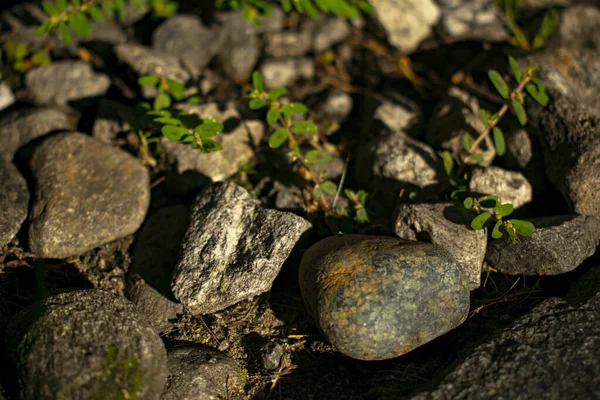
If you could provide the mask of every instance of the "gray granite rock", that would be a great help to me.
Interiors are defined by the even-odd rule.
[[[529,164],[533,157],[533,147],[531,139],[529,135],[525,129],[521,128],[521,129],[512,130],[505,133],[506,141],[506,147],[505,162],[509,168],[525,168]]]
[[[9,86],[4,82],[0,82],[0,111],[1,111],[13,104],[15,102],[15,98]]]
[[[239,393],[244,385],[242,370],[233,360],[217,350],[203,345],[190,343],[185,345],[180,345],[168,350],[167,357],[169,375],[167,383],[161,397],[162,400],[196,400],[228,398],[233,394]]]
[[[598,356],[600,352],[600,293],[596,295],[582,305],[572,305],[558,298],[548,299],[506,328],[465,351],[458,361],[445,370],[446,375],[439,378],[431,388],[411,397],[411,400],[474,399],[590,399],[597,398],[600,384],[600,362]]]
[[[353,101],[351,95],[338,89],[333,89],[328,92],[325,98],[316,109],[315,111],[324,118],[328,120],[340,122],[344,121],[350,114],[353,108]]]
[[[533,194],[531,185],[525,176],[519,172],[505,170],[498,167],[488,167],[486,168],[477,168],[473,170],[471,178],[469,182],[469,191],[476,193],[498,196],[503,203],[510,203],[516,209],[528,203],[532,200]]]
[[[307,79],[311,79],[315,73],[315,68],[313,60],[309,58],[283,58],[281,59],[267,59],[261,64],[260,71],[263,77],[265,87],[268,89],[279,87],[288,87],[293,83],[302,78]]]
[[[220,17],[224,25],[224,31],[225,39],[218,52],[218,58],[225,72],[236,82],[245,82],[249,80],[260,55],[261,49],[261,44],[256,27],[252,22],[245,18],[238,12],[222,13]]]
[[[509,32],[502,12],[497,6],[493,0],[436,0],[441,10],[440,29],[447,41],[470,40],[475,40],[492,42],[503,41],[509,39]]]
[[[96,116],[92,130],[92,136],[106,143],[112,143],[116,138],[119,133],[126,131],[130,128],[129,124],[121,118],[121,112],[127,112],[128,107],[121,103],[111,100],[101,99],[98,104]]]
[[[338,43],[342,42],[350,35],[351,31],[349,25],[343,18],[334,18],[336,17],[326,18],[323,15],[317,23],[314,33],[313,44],[313,50],[317,53],[323,52]]]
[[[182,244],[179,262],[173,275],[172,288],[175,296],[192,314],[205,314],[218,311],[245,299],[270,290],[272,283],[294,247],[307,232],[311,226],[309,222],[291,213],[263,208],[257,200],[252,199],[246,190],[232,183],[215,183],[203,190],[195,199],[189,227]]]
[[[198,76],[204,68],[218,52],[223,44],[224,37],[222,28],[216,24],[209,28],[203,25],[200,19],[192,15],[178,15],[167,19],[152,33],[152,45],[155,50],[167,53],[174,57],[180,58],[185,66],[195,73],[193,74]]]
[[[39,105],[48,104],[56,104],[63,105],[70,101],[79,100],[87,98],[103,96],[108,90],[111,83],[110,78],[106,75],[94,72],[89,63],[82,61],[75,61],[67,60],[65,61],[58,61],[30,70],[26,75],[25,80],[28,91],[34,103]]]
[[[27,217],[29,205],[29,193],[26,182],[12,162],[0,160],[0,182],[2,182],[0,186],[0,249],[10,242],[18,232],[22,224]]]
[[[299,278],[302,295],[310,313],[315,319],[325,337],[341,352],[351,357],[363,360],[379,360],[393,358],[409,352],[458,326],[466,319],[469,308],[469,289],[461,270],[451,255],[439,247],[431,244],[386,237],[359,235],[339,235],[327,238],[310,247],[303,256],[300,266]]]
[[[486,230],[474,230],[469,227],[470,219],[467,211],[463,206],[450,203],[438,203],[436,204],[401,204],[396,210],[394,215],[396,235],[403,239],[418,240],[432,243],[442,248],[452,255],[462,270],[470,289],[479,289],[482,265],[486,253],[487,237]]]
[[[16,152],[20,147],[37,138],[58,130],[74,130],[77,123],[68,116],[62,112],[51,108],[27,108],[11,112],[0,119],[0,158],[5,158],[12,160]]]
[[[439,7],[431,0],[371,0],[370,2],[374,9],[373,17],[381,24],[387,35],[388,41],[397,49],[402,53],[410,53],[414,51],[419,47],[420,43],[432,33],[433,26],[437,23],[441,15]]]
[[[124,396],[140,399],[158,399],[167,377],[166,361],[166,351],[160,338],[145,320],[137,314],[133,305],[125,299],[109,292],[92,289],[62,293],[43,300],[41,304],[31,306],[20,312],[10,321],[7,333],[7,347],[10,361],[17,370],[21,396],[22,400],[120,398]]]
[[[274,341],[270,341],[260,348],[260,355],[261,363],[264,369],[269,370],[274,370],[280,367],[282,358],[284,354],[284,350],[282,345]]]
[[[80,133],[65,133],[46,139],[34,151],[30,164],[33,176],[36,182],[34,199],[30,217],[29,236],[29,247],[38,257],[51,258],[63,258],[81,253],[118,238],[132,234],[140,227],[148,208],[150,197],[148,172],[136,158],[119,149]]]
[[[374,111],[374,119],[391,131],[397,131],[409,129],[411,127],[418,121],[419,117],[418,113],[414,110],[401,104],[398,104],[388,100],[383,99]]]
[[[307,21],[300,27],[299,31],[287,31],[268,33],[264,34],[265,48],[266,55],[274,58],[291,57],[298,57],[303,56],[311,50],[312,44],[312,37],[313,21]]]
[[[569,272],[575,269],[587,258],[594,254],[600,241],[600,220],[593,216],[577,215],[538,218],[529,220],[535,225],[535,231],[531,237],[521,237],[521,243],[514,244],[508,240],[493,240],[489,242],[486,254],[486,259],[491,266],[504,273],[516,275],[554,275]]]

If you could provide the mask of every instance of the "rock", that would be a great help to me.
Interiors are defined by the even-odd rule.
[[[160,338],[142,317],[137,315],[134,306],[125,299],[109,292],[92,289],[72,291],[53,296],[23,310],[10,321],[7,334],[7,347],[10,351],[9,358],[17,369],[22,400],[69,398],[75,399],[116,398],[158,399],[167,377],[166,364],[166,352]]]
[[[165,332],[171,329],[172,325],[170,321],[183,311],[181,305],[174,302],[170,286],[170,282],[173,271],[178,260],[178,254],[180,245],[189,223],[189,208],[184,205],[175,205],[158,210],[148,218],[137,235],[137,241],[133,249],[133,264],[130,274],[128,285],[127,296],[137,307],[141,315],[145,315],[158,332]]]
[[[257,18],[259,25],[255,28],[264,33],[281,32],[284,28],[285,20],[285,13],[281,7],[272,7],[270,15],[266,16],[258,16]]]
[[[268,33],[264,33],[265,50],[266,55],[274,58],[293,57],[298,57],[303,56],[310,51],[312,44],[312,33],[313,21],[307,21],[298,32],[294,31],[288,31]]]
[[[532,187],[524,175],[518,172],[510,171],[498,167],[474,168],[469,184],[469,191],[476,193],[483,194],[494,195],[499,197],[503,203],[510,203],[516,209],[528,203],[532,200]]]
[[[417,240],[432,243],[442,248],[452,255],[461,268],[471,290],[479,288],[482,265],[486,252],[487,234],[485,230],[474,230],[469,227],[470,220],[466,209],[461,205],[457,206],[451,203],[439,203],[435,204],[402,204],[396,209],[394,218],[395,222],[395,234],[402,239]]]
[[[526,130],[522,128],[514,130],[505,133],[506,141],[506,146],[505,163],[511,168],[524,168],[529,164],[533,157],[532,150],[532,142]]]
[[[120,114],[129,108],[127,106],[119,102],[105,99],[101,99],[98,104],[96,118],[93,126],[92,133],[93,137],[110,144],[116,139],[119,133],[129,130],[130,128],[129,124],[123,120]]]
[[[466,399],[489,399],[494,398],[517,399],[559,399],[566,398],[581,399],[596,398],[600,381],[600,366],[598,356],[600,352],[600,326],[597,322],[600,317],[600,295],[596,295],[582,305],[570,305],[566,301],[556,298],[548,299],[510,325],[478,345],[465,351],[463,356],[443,373],[433,388],[411,397],[411,400]]]
[[[406,130],[413,126],[418,120],[419,116],[416,111],[409,108],[403,105],[394,103],[384,99],[375,110],[374,115],[374,119],[380,123],[392,132],[397,131]]]
[[[272,190],[268,194],[269,197],[274,197],[274,207],[281,210],[297,210],[301,209],[304,203],[301,189],[295,185],[286,185],[278,181],[274,181]]]
[[[341,235],[324,239],[308,249],[301,260],[299,278],[302,295],[309,312],[315,319],[325,337],[341,352],[348,356],[362,360],[380,360],[392,358],[405,354],[458,326],[466,319],[469,307],[469,290],[460,268],[449,253],[435,245],[395,238],[360,235]]]
[[[227,398],[233,393],[240,391],[245,383],[242,378],[243,373],[233,360],[217,350],[203,345],[190,343],[170,349],[167,354],[169,377],[166,386],[160,400],[194,400]]]
[[[387,135],[376,138],[369,142],[366,147],[361,147],[357,155],[356,176],[359,183],[362,187],[374,189],[380,191],[382,202],[395,206],[401,191],[405,190],[407,197],[409,192],[415,191],[424,198],[428,198],[434,194],[444,173],[441,169],[440,163],[436,154],[430,147],[416,140],[411,138],[402,131],[397,131]]]
[[[152,45],[155,50],[167,53],[174,57],[180,58],[183,64],[197,76],[201,74],[204,68],[218,52],[223,44],[224,37],[221,26],[215,25],[210,28],[203,25],[198,17],[191,15],[178,15],[167,19],[152,33]]]
[[[569,272],[575,269],[587,258],[594,254],[600,241],[600,220],[592,216],[576,215],[537,218],[529,220],[535,225],[535,231],[531,237],[521,237],[521,243],[515,244],[503,239],[489,241],[486,255],[486,259],[491,266],[506,274],[521,275],[554,275]]]
[[[28,91],[34,103],[39,104],[56,104],[63,105],[70,101],[79,100],[92,97],[99,97],[105,95],[111,83],[110,78],[106,75],[97,73],[93,71],[89,63],[82,61],[75,61],[67,60],[65,61],[58,61],[30,70],[26,75],[25,80]]]
[[[284,354],[284,350],[280,343],[271,341],[266,344],[260,349],[260,353],[261,363],[264,369],[269,370],[274,370],[280,367],[282,358]]]
[[[35,194],[30,218],[29,235],[29,247],[33,253],[42,258],[62,258],[80,254],[95,247],[135,232],[143,222],[149,203],[150,197],[148,172],[136,158],[121,150],[80,133],[67,133],[54,136],[45,140],[35,150],[30,163],[33,176],[36,181]]]
[[[9,86],[4,82],[0,82],[0,111],[1,111],[10,106],[15,102],[15,98]]]
[[[339,122],[344,121],[350,114],[352,112],[353,104],[352,96],[347,93],[337,89],[330,90],[323,102],[318,106],[316,111],[326,119]]]
[[[438,21],[440,17],[440,10],[433,0],[373,0],[370,2],[373,7],[374,11],[373,15],[383,27],[387,35],[388,41],[397,49],[402,53],[408,54],[414,51],[419,47],[420,43],[432,33],[432,28]]]
[[[215,183],[206,188],[196,197],[188,230],[182,244],[179,262],[173,275],[172,288],[175,296],[192,314],[206,314],[218,311],[245,299],[270,290],[273,281],[294,247],[311,226],[309,222],[293,214],[264,208],[242,188],[232,183]]]
[[[20,147],[37,138],[45,135],[54,131],[75,129],[76,122],[71,120],[67,115],[60,111],[50,108],[28,108],[19,110],[9,113],[0,119],[0,158],[5,158],[11,161],[15,154]]]
[[[233,12],[231,13],[224,13],[220,16],[225,25],[226,37],[222,46],[220,46],[218,57],[222,65],[224,70],[234,81],[241,82],[245,82],[249,80],[260,55],[260,41],[257,32],[256,27],[239,12]]]
[[[315,73],[315,67],[312,59],[308,58],[286,58],[282,59],[268,59],[261,64],[260,71],[263,77],[265,88],[270,89],[280,87],[288,87],[301,78],[307,79],[312,79]]]
[[[29,193],[26,182],[12,162],[0,160],[0,182],[2,182],[0,189],[0,249],[9,243],[19,231],[22,224],[27,217],[29,205]]]
[[[493,0],[436,0],[439,6],[441,11],[440,27],[443,35],[446,36],[446,41],[470,40],[493,42],[503,41],[509,39],[509,33],[506,27],[505,18],[501,11]]]
[[[187,70],[182,67],[178,57],[165,52],[151,49],[140,45],[127,43],[119,45],[115,48],[115,52],[119,60],[129,66],[138,76],[151,75],[155,75],[171,79],[185,84],[192,76]],[[145,98],[156,96],[156,88],[146,86],[141,89]]]
[[[179,190],[183,192],[191,192],[196,191],[209,182],[222,181],[226,179],[237,172],[241,166],[251,161],[254,156],[253,148],[260,142],[264,134],[264,124],[257,120],[239,121],[240,116],[232,103],[228,104],[224,111],[220,111],[217,103],[208,103],[203,105],[180,105],[181,109],[204,118],[215,118],[225,124],[225,131],[212,139],[222,144],[224,150],[212,153],[204,154],[188,145],[175,142],[163,138],[161,142],[169,163],[174,164],[176,172],[181,175],[188,174],[198,175],[186,182],[184,187]],[[232,130],[227,131],[229,125],[236,125]]]
[[[322,17],[317,23],[314,34],[313,45],[313,50],[317,53],[321,53],[338,43],[342,42],[349,36],[351,32],[350,28],[345,20],[341,18],[326,18]]]

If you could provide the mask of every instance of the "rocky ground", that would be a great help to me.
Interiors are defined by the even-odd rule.
[[[9,53],[2,52],[0,95],[0,333],[4,363],[0,377],[0,399],[375,399],[600,398],[600,255],[600,37],[600,7],[592,2],[569,0],[522,0],[519,21],[527,35],[535,34],[548,7],[558,9],[558,26],[541,48],[528,52],[513,45],[505,16],[490,0],[372,0],[373,14],[353,22],[322,14],[318,20],[294,13],[286,15],[278,8],[254,25],[234,11],[205,10],[193,1],[182,1],[178,15],[165,20],[133,9],[125,21],[95,24],[91,37],[76,36],[68,47],[57,36],[50,41],[51,63],[15,72]],[[535,233],[516,244],[470,228],[467,209],[449,198],[441,151],[460,152],[462,134],[476,135],[484,129],[478,115],[480,107],[495,111],[504,103],[487,79],[489,68],[510,76],[506,55],[537,64],[551,100],[546,109],[526,100],[529,124],[523,128],[510,112],[500,123],[506,134],[506,155],[494,158],[488,151],[467,186],[472,193],[495,194],[514,205],[516,216],[534,222]],[[250,109],[244,95],[254,69],[262,72],[265,88],[288,87],[287,100],[305,102],[314,121],[336,123],[340,129],[322,139],[333,158],[323,169],[329,178],[347,188],[367,190],[370,222],[340,221],[342,236],[306,196],[303,178],[280,150],[268,147],[269,128],[262,112]],[[225,129],[216,138],[225,150],[210,155],[164,138],[147,152],[130,117],[136,104],[157,94],[148,87],[139,88],[138,76],[157,74],[186,84],[186,97],[199,97],[197,102],[178,106],[193,114],[222,121]],[[33,48],[47,43],[33,34],[44,15],[34,2],[7,7],[0,16],[1,40],[27,43]],[[352,208],[351,200],[341,197],[337,204]]]

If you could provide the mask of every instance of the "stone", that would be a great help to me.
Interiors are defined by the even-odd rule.
[[[597,294],[581,305],[573,305],[559,298],[550,298],[499,332],[464,351],[459,360],[445,370],[430,388],[411,397],[411,400],[472,399],[502,398],[507,399],[561,399],[565,398],[584,399],[597,398],[600,381],[600,363],[598,357],[600,350],[600,294]]]
[[[486,195],[494,195],[499,197],[502,203],[511,203],[515,210],[531,202],[533,195],[532,187],[525,176],[519,172],[505,170],[501,168],[492,166],[492,167],[474,169],[469,184],[469,191],[479,194]]]
[[[439,25],[441,29],[442,35],[446,37],[446,41],[471,40],[493,42],[498,42],[507,40],[510,36],[501,9],[491,0],[436,0],[441,10],[441,17]]]
[[[161,339],[147,322],[137,314],[133,305],[125,299],[109,292],[92,289],[57,294],[27,308],[10,320],[6,337],[9,359],[17,370],[21,396],[23,400],[68,398],[72,399],[119,398],[123,396],[140,399],[158,399],[167,377],[167,355]]]
[[[111,100],[101,99],[98,104],[96,116],[92,130],[92,136],[106,143],[113,143],[119,133],[124,132],[130,129],[129,124],[123,120],[121,116],[123,112],[128,112],[129,108],[122,103]]]
[[[309,222],[294,214],[265,208],[256,200],[252,199],[246,190],[234,183],[225,182],[211,184],[196,197],[192,211],[189,226],[182,244],[179,261],[173,274],[172,289],[175,296],[191,314],[209,314],[223,309],[240,301],[270,290],[273,281],[292,251],[309,230],[311,226]]]
[[[55,131],[75,129],[76,123],[66,114],[58,110],[51,108],[26,108],[11,112],[0,118],[0,158],[5,158],[12,160],[15,154],[20,147],[35,139]]]
[[[460,267],[448,252],[432,244],[387,237],[360,235],[339,235],[324,239],[312,246],[305,252],[300,265],[299,278],[302,295],[309,312],[314,318],[324,336],[343,354],[361,360],[381,360],[393,358],[407,353],[460,325],[466,319],[469,308],[469,289]]]
[[[29,205],[29,192],[27,187],[27,183],[21,175],[14,164],[8,160],[4,161],[0,158],[0,182],[2,182],[0,189],[0,249],[9,243],[19,231],[22,224],[27,217]]]
[[[0,82],[0,111],[1,111],[7,108],[12,105],[15,101],[15,97],[10,88],[5,82]]]
[[[36,183],[29,229],[29,247],[33,253],[42,258],[63,258],[79,254],[108,242],[134,233],[143,222],[150,200],[149,173],[136,158],[119,149],[80,133],[63,133],[44,140],[35,150],[30,161],[31,170]]]
[[[397,236],[402,239],[417,240],[432,243],[442,248],[452,255],[461,268],[471,290],[479,288],[482,266],[486,254],[487,236],[486,230],[474,230],[469,227],[470,221],[468,212],[463,206],[450,203],[437,203],[435,204],[403,204],[398,207],[394,214],[395,225],[394,229]]]
[[[262,33],[266,33],[279,32],[284,29],[285,19],[285,13],[281,7],[272,7],[270,15],[264,16],[258,16],[257,19],[259,24],[256,28]]]
[[[225,38],[223,43],[218,52],[218,58],[225,72],[236,82],[245,82],[249,80],[257,62],[261,51],[260,42],[255,25],[238,12],[222,13],[220,17],[224,24]]]
[[[521,243],[512,243],[507,238],[489,241],[485,259],[493,267],[503,273],[515,275],[554,275],[569,272],[575,269],[586,259],[594,254],[600,241],[600,220],[593,216],[577,215],[568,215],[564,216],[544,217],[528,220],[536,226],[532,237],[521,237]]]
[[[127,43],[116,46],[115,52],[120,62],[125,64],[134,71],[137,76],[151,75],[155,75],[174,80],[181,83],[186,83],[192,76],[181,64],[178,57],[166,52],[152,49],[141,45]],[[156,88],[146,86],[142,88],[142,93],[145,98],[155,97],[156,93]]]
[[[371,0],[370,2],[374,10],[373,15],[376,20],[381,24],[387,35],[387,38],[391,45],[402,53],[407,54],[413,52],[419,47],[420,43],[432,33],[432,29],[438,21],[441,15],[440,10],[434,1],[430,0]]]
[[[215,349],[204,345],[191,343],[178,346],[168,350],[167,359],[169,374],[167,383],[160,400],[193,400],[226,398],[240,391],[245,383],[242,378],[243,370],[232,360],[224,354]]]
[[[260,348],[260,352],[261,364],[265,370],[276,370],[280,366],[282,358],[284,354],[284,350],[282,345],[274,341],[270,341]]]
[[[204,68],[218,52],[223,44],[224,36],[221,27],[215,24],[210,28],[204,26],[198,17],[191,15],[177,15],[167,19],[152,33],[152,46],[155,50],[167,53],[174,57],[180,58],[183,64],[197,76],[201,74]]]
[[[341,18],[331,17],[333,18],[326,18],[322,17],[317,23],[313,40],[313,50],[317,53],[321,53],[338,43],[342,42],[349,36],[351,32],[350,28],[345,20]]]
[[[407,197],[409,192],[414,191],[425,198],[433,196],[439,186],[440,180],[444,175],[437,155],[429,146],[410,137],[402,131],[397,131],[374,139],[361,149],[356,156],[356,178],[362,187],[371,188],[380,192],[382,202],[395,206],[402,190],[406,192]]]
[[[316,111],[325,119],[338,122],[342,122],[351,114],[353,107],[352,95],[338,89],[332,89],[327,94],[322,103],[317,107]]]
[[[90,64],[84,61],[75,61],[68,60],[64,61],[56,61],[46,65],[30,70],[25,77],[25,82],[29,93],[34,103],[39,105],[52,104],[63,105],[71,101],[80,100],[93,97],[99,97],[105,95],[111,83],[110,79],[106,74],[97,73],[93,71]]]
[[[223,150],[216,152],[204,154],[188,145],[176,142],[163,138],[161,142],[168,161],[179,175],[192,174],[192,179],[185,183],[185,187],[179,189],[183,192],[191,192],[196,191],[209,182],[222,181],[238,172],[239,168],[253,159],[254,155],[253,148],[262,140],[264,133],[264,126],[262,122],[257,120],[240,121],[240,116],[232,102],[228,104],[222,112],[216,103],[209,103],[201,105],[180,105],[180,109],[199,116],[201,118],[214,118],[222,122],[225,126],[225,131],[212,139],[222,144]],[[228,131],[230,125],[235,126]]]
[[[145,315],[158,332],[166,332],[172,328],[172,320],[183,311],[182,306],[174,302],[170,284],[172,274],[178,259],[178,252],[189,222],[189,208],[184,205],[174,205],[160,209],[146,219],[139,232],[132,252],[133,262],[128,281],[127,298],[135,304],[141,315]]]
[[[265,49],[266,55],[274,58],[293,57],[299,57],[303,56],[311,50],[312,44],[312,21],[307,21],[300,29],[298,32],[294,31],[287,31],[268,33],[264,33]]]
[[[520,129],[512,130],[505,133],[506,143],[506,151],[504,159],[509,168],[526,168],[532,159],[533,157],[533,147],[531,139],[525,129],[521,128]]]
[[[263,77],[265,88],[270,89],[280,87],[288,87],[301,78],[307,79],[312,79],[315,74],[315,68],[313,60],[309,58],[285,58],[281,59],[267,59],[261,64],[260,71]]]
[[[374,119],[383,125],[389,130],[393,132],[409,129],[411,127],[415,124],[419,117],[416,111],[410,109],[401,104],[397,104],[391,101],[383,100],[374,112]]]

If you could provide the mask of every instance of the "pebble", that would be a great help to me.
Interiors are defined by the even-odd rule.
[[[497,196],[501,199],[502,203],[510,203],[516,209],[529,203],[533,197],[533,190],[531,185],[525,176],[519,172],[505,170],[501,168],[492,166],[485,168],[476,168],[472,173],[471,179],[469,183],[469,190],[474,193],[493,195]]]
[[[27,217],[29,205],[29,193],[26,182],[12,162],[0,160],[0,182],[2,182],[0,193],[0,249],[10,242],[18,232],[22,224]]]
[[[261,64],[260,71],[263,77],[265,87],[269,89],[281,87],[288,87],[301,78],[310,79],[314,77],[315,73],[315,68],[313,60],[309,58],[284,58],[280,59],[267,59]]]

